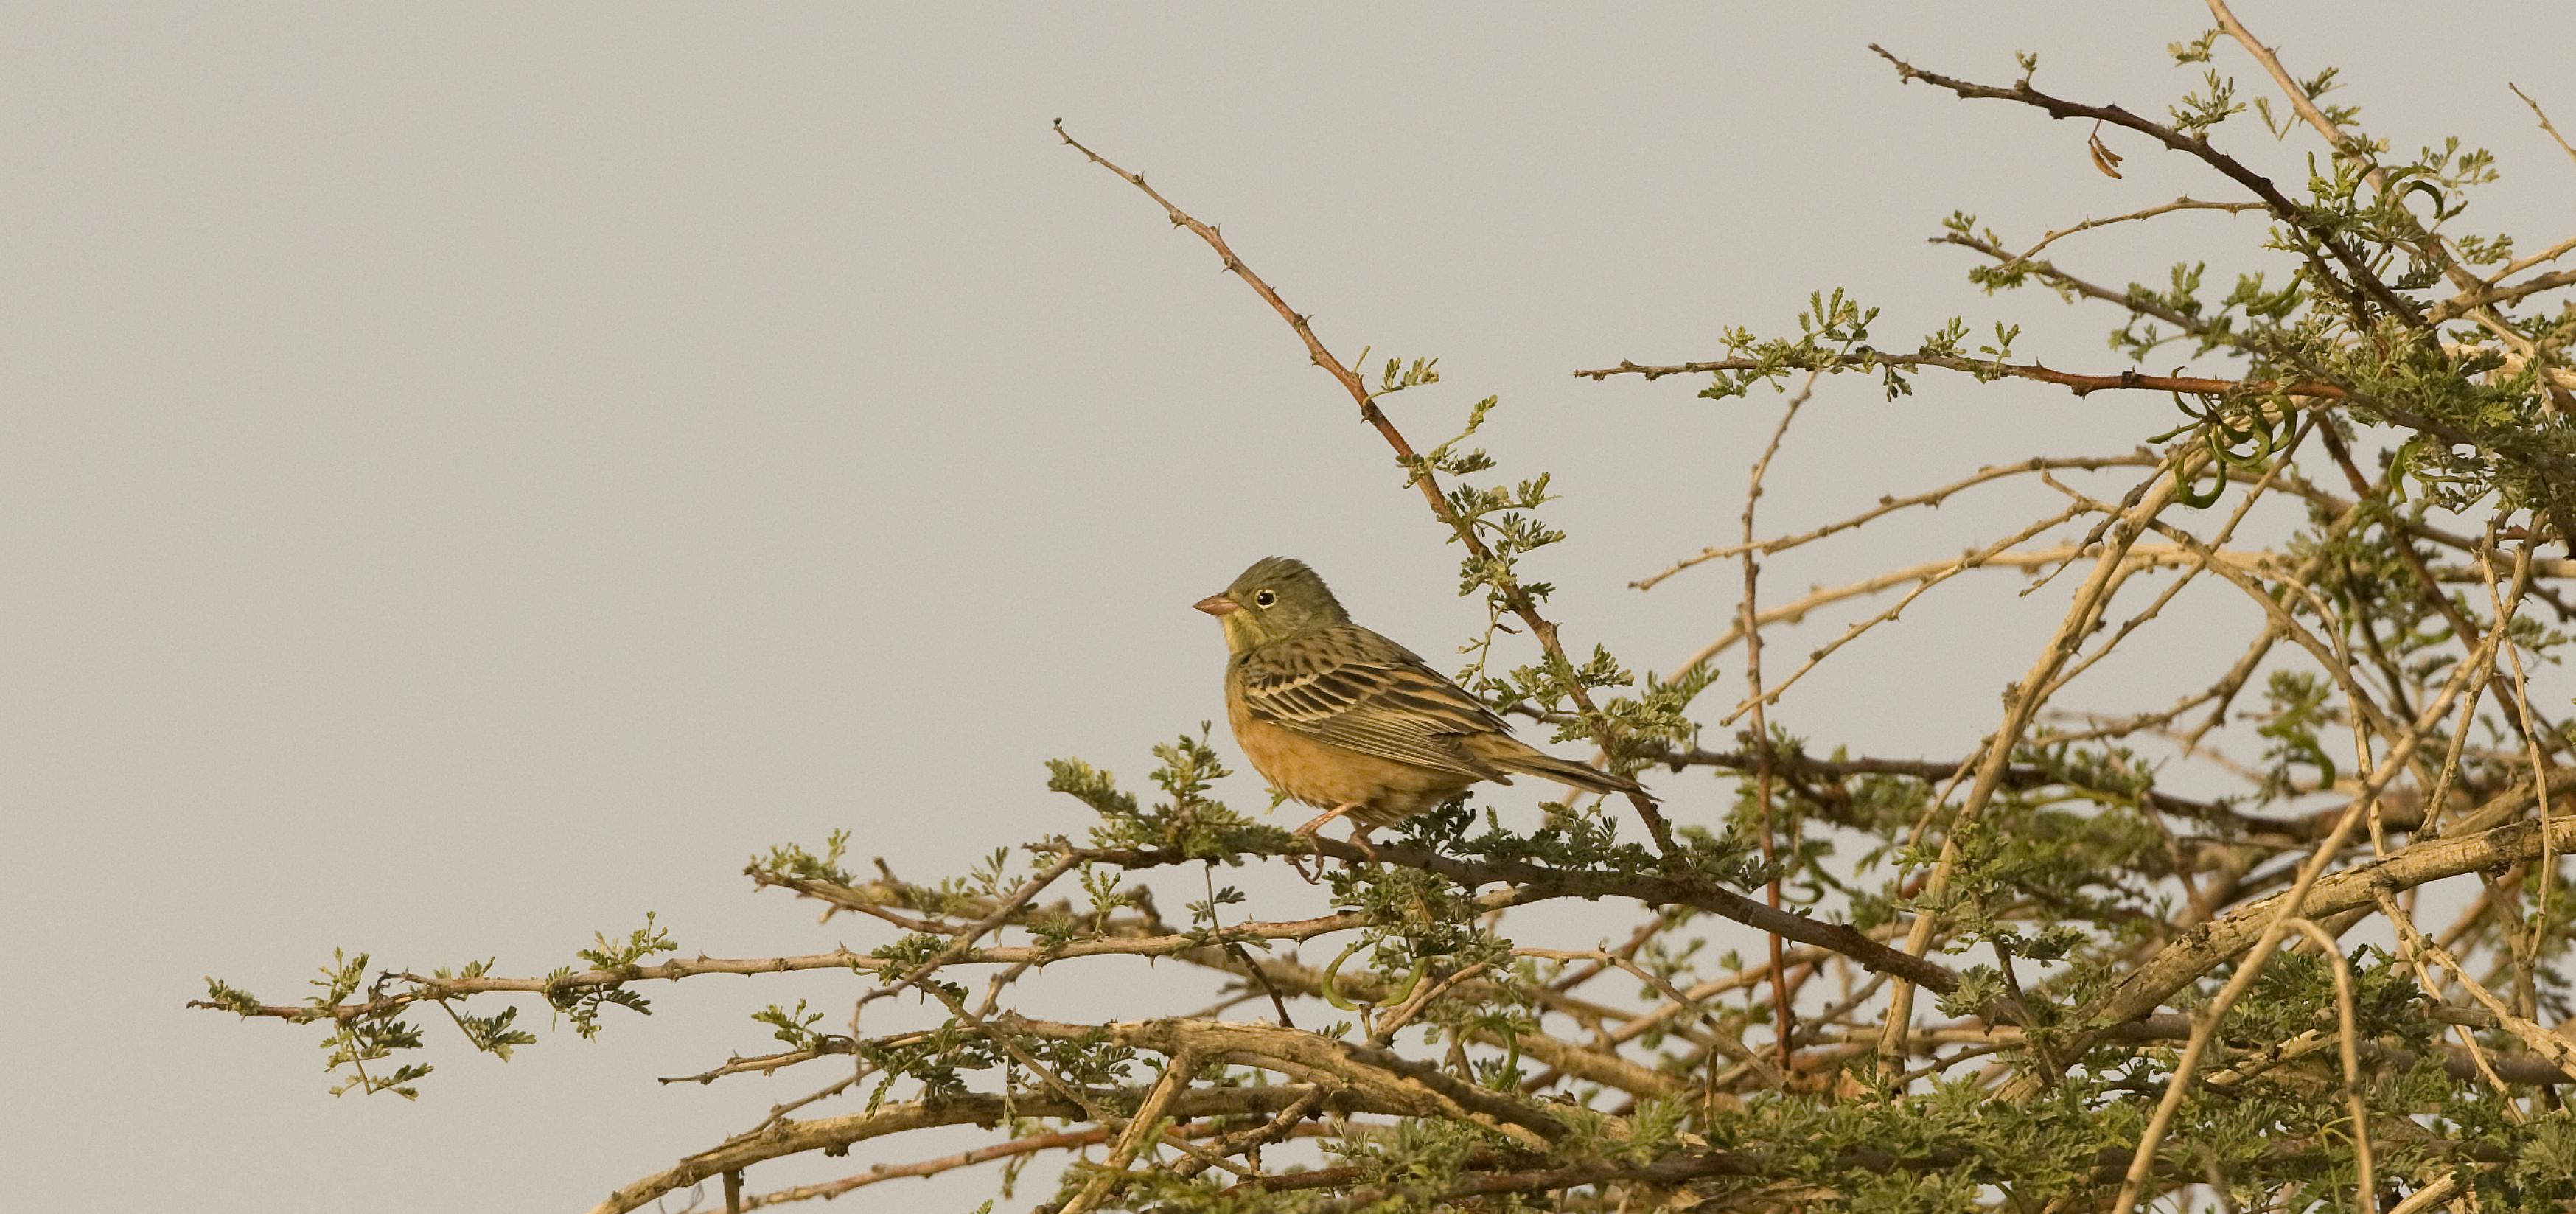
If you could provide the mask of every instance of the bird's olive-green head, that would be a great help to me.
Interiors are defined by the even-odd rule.
[[[1301,562],[1283,557],[1267,557],[1247,568],[1225,591],[1194,604],[1197,609],[1219,617],[1231,652],[1238,655],[1277,641],[1350,621],[1349,617],[1321,578]]]

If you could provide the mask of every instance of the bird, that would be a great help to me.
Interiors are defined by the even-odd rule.
[[[1338,817],[1353,820],[1352,843],[1366,851],[1368,833],[1444,803],[1480,780],[1509,784],[1514,773],[1536,776],[1591,792],[1644,794],[1633,779],[1552,756],[1512,736],[1508,722],[1401,644],[1354,622],[1321,577],[1300,560],[1273,556],[1254,562],[1223,591],[1193,605],[1220,621],[1229,650],[1223,686],[1231,731],[1254,768],[1281,794],[1324,811],[1295,832],[1309,839]]]

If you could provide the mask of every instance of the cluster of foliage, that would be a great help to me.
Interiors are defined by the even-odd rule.
[[[318,1026],[341,1091],[417,1093],[430,1007],[485,1053],[533,1044],[513,998],[536,998],[588,1037],[658,983],[717,973],[838,972],[851,986],[839,1006],[769,1005],[751,1015],[769,1043],[691,1079],[816,1074],[828,1080],[744,1131],[620,1189],[600,1208],[625,1211],[787,1158],[898,1147],[889,1164],[728,1202],[742,1209],[836,1195],[892,1179],[1000,1163],[1005,1195],[1032,1161],[1060,1160],[1040,1209],[1259,1212],[1457,1209],[2024,1211],[2200,1205],[2257,1211],[2565,1208],[2576,1203],[2576,1119],[2556,1087],[2576,1078],[2562,853],[2576,846],[2576,734],[2537,678],[2565,646],[2576,519],[2576,271],[2550,269],[2576,241],[2525,254],[2510,235],[2456,230],[2496,163],[2453,142],[2401,158],[2326,98],[2333,72],[2297,82],[2217,3],[2221,26],[2171,52],[2204,76],[2160,121],[2039,87],[1959,81],[1888,56],[1903,81],[2093,123],[2093,166],[2120,175],[2108,134],[2193,157],[2232,195],[2083,222],[2022,248],[1966,213],[1940,225],[1988,293],[2037,288],[2111,314],[2110,350],[2225,367],[2193,376],[2015,361],[2019,327],[1953,319],[1901,354],[1871,344],[1879,312],[1837,290],[1814,295],[1793,336],[1729,331],[1718,359],[1577,373],[1693,376],[1720,403],[1794,390],[1780,427],[1826,376],[1861,374],[1892,399],[1932,374],[2172,395],[2181,417],[2139,450],[2004,464],[1795,537],[1712,547],[1643,584],[1722,558],[1745,567],[1743,625],[1662,679],[1562,641],[1529,558],[1567,537],[1544,521],[1548,477],[1486,484],[1488,397],[1454,439],[1414,453],[1376,402],[1439,381],[1435,363],[1390,361],[1374,386],[1340,365],[1207,227],[1172,211],[1279,310],[1358,402],[1463,553],[1459,590],[1488,606],[1488,625],[1462,648],[1461,684],[1625,770],[1715,771],[1732,798],[1702,819],[1667,824],[1650,803],[1571,799],[1526,832],[1465,797],[1365,849],[1291,835],[1210,795],[1226,771],[1204,728],[1157,747],[1148,798],[1080,760],[1054,761],[1048,785],[1097,815],[1087,834],[997,851],[965,875],[923,884],[851,868],[845,835],[754,857],[748,876],[887,929],[867,952],[691,961],[652,920],[540,978],[496,977],[491,962],[415,975],[336,955],[306,1002],[274,1005],[212,979],[203,1007]],[[1809,660],[1810,667],[1955,575],[2009,567],[2064,578],[2066,613],[1979,746],[1953,759],[1871,757],[1759,723],[1712,750],[1701,735],[1769,701],[1749,635],[1837,603],[1904,592]],[[1755,560],[2010,476],[2043,480],[2067,507],[1992,547],[1757,611]],[[2118,714],[2061,708],[2064,689],[2192,588],[2248,608],[2245,648],[2177,702]],[[2194,211],[2248,212],[2269,222],[2231,284],[2193,258],[2155,284],[2104,285],[2038,255],[2082,231]],[[1032,1019],[1016,996],[1045,969],[1113,957],[1170,959],[1210,978],[1213,1007],[1095,1024]],[[1229,875],[1316,864],[1330,913],[1262,921]],[[2253,113],[2275,137],[2326,140],[2294,192],[2221,149]],[[1549,904],[1619,907],[1633,928],[1614,942],[1549,946]],[[982,1148],[901,1163],[906,1132],[968,1123],[993,1129]],[[1730,650],[1755,667],[1747,703],[1716,713],[1701,702]],[[2297,507],[2269,548],[2237,538],[2260,501]],[[2248,55],[2284,92],[2247,101],[2218,59]],[[2059,479],[2077,471],[2134,478],[2100,499]],[[928,1020],[875,1032],[864,1012],[884,1001]],[[1751,958],[1712,942],[1721,932],[1771,945]],[[2462,907],[2446,925],[2415,924],[2416,908]],[[2220,736],[2260,746],[2241,763],[2215,749]]]

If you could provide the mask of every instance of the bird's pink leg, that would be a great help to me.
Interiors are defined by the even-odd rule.
[[[1357,824],[1349,839],[1350,843],[1366,857],[1372,861],[1376,860],[1376,854],[1367,837],[1376,826],[1364,824]]]
[[[1345,802],[1319,815],[1293,831],[1295,836],[1311,840],[1316,838],[1321,829],[1336,819],[1362,807],[1359,802]],[[1318,875],[1308,875],[1301,860],[1292,855],[1289,862],[1309,884],[1317,883]],[[1362,826],[1357,833],[1364,835],[1368,827]],[[1365,849],[1364,840],[1361,845]]]
[[[1296,829],[1293,833],[1299,836],[1312,838],[1324,827],[1336,819],[1361,808],[1361,804],[1356,802],[1345,802],[1317,816]]]

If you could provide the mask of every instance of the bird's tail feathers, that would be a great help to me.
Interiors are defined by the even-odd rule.
[[[1488,761],[1507,771],[1534,776],[1573,786],[1594,793],[1646,793],[1636,781],[1583,764],[1569,761],[1532,750],[1528,754],[1492,755]]]

